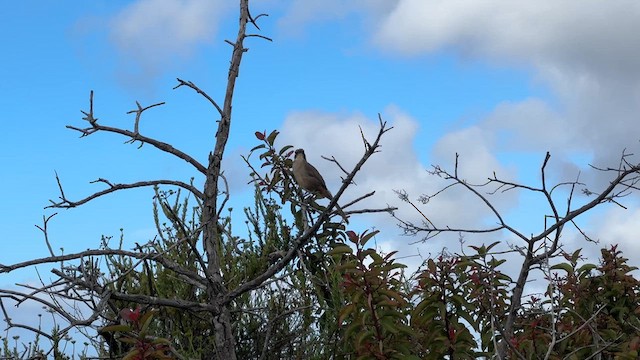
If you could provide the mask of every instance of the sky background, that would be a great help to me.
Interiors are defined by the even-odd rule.
[[[640,3],[630,0],[613,2],[549,0],[531,2],[439,0],[336,0],[314,1],[256,0],[251,3],[252,14],[269,13],[260,20],[261,34],[274,40],[248,39],[236,89],[232,127],[224,164],[236,213],[251,204],[248,171],[240,157],[258,143],[253,132],[280,130],[279,143],[302,147],[334,192],[340,185],[339,170],[320,156],[335,156],[346,168],[356,163],[362,154],[359,126],[371,139],[378,130],[378,113],[395,128],[382,138],[382,151],[367,164],[343,198],[345,202],[375,189],[376,195],[361,207],[399,206],[398,217],[419,222],[419,214],[399,201],[393,190],[406,189],[411,199],[437,191],[443,183],[426,172],[433,163],[452,170],[456,153],[460,153],[460,176],[478,184],[495,172],[501,178],[539,186],[540,166],[547,150],[553,155],[547,170],[550,183],[575,180],[578,176],[596,193],[606,185],[611,175],[594,172],[588,164],[617,167],[622,151],[638,153],[640,96]],[[127,139],[113,134],[96,134],[81,139],[64,125],[85,126],[80,110],[88,110],[89,90],[94,90],[95,114],[103,125],[132,129],[135,100],[145,106],[164,101],[165,105],[147,111],[141,120],[140,133],[170,143],[204,163],[214,144],[216,113],[203,98],[186,88],[172,90],[178,78],[194,82],[221,103],[223,99],[231,48],[223,39],[236,39],[238,11],[234,1],[206,0],[73,1],[65,3],[28,0],[4,4],[0,17],[0,105],[3,130],[0,144],[3,245],[0,263],[8,264],[48,255],[41,232],[33,225],[42,224],[42,216],[58,212],[49,225],[49,235],[55,247],[68,253],[98,246],[101,235],[119,237],[121,227],[128,242],[144,242],[153,237],[152,189],[132,190],[98,199],[76,210],[43,209],[59,195],[54,172],[58,172],[67,196],[77,200],[105,187],[88,182],[103,177],[117,184],[161,178],[202,181],[189,165],[147,146],[124,144]],[[627,210],[607,205],[579,222],[592,238],[602,241],[594,247],[569,230],[562,239],[569,250],[584,246],[586,255],[598,254],[599,246],[617,243],[633,265],[640,265],[640,209],[636,195],[623,199]],[[416,244],[420,237],[405,237],[388,214],[358,216],[352,220],[352,230],[381,229],[375,244],[384,251],[400,250],[405,262],[414,265],[445,247],[458,252],[457,234]],[[482,204],[463,192],[450,191],[420,209],[437,225],[476,227],[495,224]],[[512,191],[495,198],[500,210],[526,234],[541,232],[548,212],[540,198]],[[12,276],[1,275],[0,286],[36,281],[33,272],[20,272]],[[485,239],[466,236],[468,243],[511,240],[505,233]],[[556,200],[563,206],[565,193],[559,192]],[[589,199],[577,195],[576,206]]]

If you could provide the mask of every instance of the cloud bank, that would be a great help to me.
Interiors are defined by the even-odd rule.
[[[125,7],[112,17],[109,23],[109,38],[126,64],[132,61],[134,65],[133,69],[129,69],[128,75],[146,79],[157,75],[169,65],[178,60],[191,58],[200,45],[212,42],[219,26],[231,4],[221,0],[138,0]]]

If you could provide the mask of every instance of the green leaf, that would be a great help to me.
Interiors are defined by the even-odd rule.
[[[252,152],[256,150],[261,149],[267,147],[263,144],[259,144],[261,145],[258,145],[254,147],[249,151]]]
[[[139,340],[135,338],[129,337],[122,337],[118,339],[118,341],[129,344],[136,344]]]
[[[389,272],[395,269],[400,269],[407,268],[407,266],[403,264],[398,263],[394,263],[392,264],[388,264],[382,267],[383,270]]]
[[[365,259],[367,257],[371,257],[373,253],[374,254],[377,254],[375,249],[369,248],[360,252],[359,256],[361,259]]]
[[[350,304],[346,306],[340,311],[338,319],[338,323],[339,325],[343,323],[348,316],[355,310],[355,306],[354,304]]]
[[[368,253],[368,255],[372,258],[373,262],[373,264],[380,264],[384,262],[383,258],[374,250],[372,249],[369,249],[374,251]]]
[[[291,145],[287,145],[283,147],[279,152],[279,153],[281,156],[288,150],[294,147]]]
[[[428,259],[427,263],[427,267],[432,274],[436,274],[437,272],[436,265],[433,259]]]
[[[559,263],[561,264],[557,264],[550,267],[551,270],[563,270],[567,272],[568,273],[573,273],[573,268],[570,264],[566,263]]]
[[[267,138],[267,143],[272,146],[273,146],[275,140],[279,133],[277,130],[275,130],[271,132]]]
[[[353,249],[347,245],[341,244],[339,244],[332,249],[327,252],[328,255],[333,255],[348,254],[346,253],[351,254],[353,253]]]
[[[472,314],[471,316],[470,312],[464,310],[457,313],[457,314],[473,327],[476,332],[479,332],[479,323],[473,319]],[[471,311],[475,311],[474,307]]]
[[[414,309],[412,313],[413,313],[412,318],[421,316],[421,314],[428,306],[432,305],[432,301],[428,299],[426,299],[418,303],[418,304]]]
[[[137,359],[139,354],[139,350],[135,349],[133,349],[125,355],[122,359],[123,360],[130,360]]]
[[[359,332],[361,327],[361,325],[357,322],[355,321],[350,324],[347,327],[344,334],[345,339],[351,339],[354,335],[354,334]]]
[[[368,330],[363,332],[357,337],[356,341],[356,345],[358,348],[361,347],[363,342],[374,335],[373,330]]]
[[[140,320],[141,325],[142,323],[141,333],[145,333],[150,324],[155,313],[159,312],[158,311],[157,309],[152,309],[143,314]]]
[[[385,317],[380,320],[380,322],[384,330],[393,334],[397,334],[399,331],[395,324],[394,319],[389,317]]]
[[[576,263],[579,259],[580,255],[580,253],[582,249],[578,249],[571,255],[571,259],[572,263]]]
[[[397,292],[394,291],[389,289],[384,289],[384,288],[379,290],[380,293],[387,295],[387,296],[396,300],[400,303],[405,303],[405,300],[403,296]]]
[[[594,269],[595,269],[598,267],[594,264],[584,264],[576,271],[579,273],[587,273]]]
[[[379,230],[375,230],[377,231],[373,231],[372,233],[366,234],[366,232],[362,234],[362,236],[360,240],[360,243],[363,247],[371,238],[379,233]]]
[[[499,244],[500,242],[501,241],[497,241],[493,243],[488,246],[487,246],[486,250],[489,251],[495,246]]]
[[[391,252],[384,257],[385,262],[386,261],[390,259],[390,258],[394,255],[399,251],[393,251]]]

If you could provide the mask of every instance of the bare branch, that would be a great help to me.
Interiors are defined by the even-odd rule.
[[[262,13],[255,17],[253,17],[248,11],[248,15],[249,21],[256,29],[261,30],[259,26],[257,24],[257,20],[262,17],[264,16],[268,16],[268,14]]]
[[[143,108],[137,100],[136,102],[137,108],[138,109],[127,112],[127,114],[135,113],[136,115],[134,125],[134,133],[139,134],[139,123],[141,116],[144,111],[149,109],[153,107],[160,106],[166,104],[163,102],[158,103],[148,106],[144,107]]]
[[[101,293],[108,293],[108,297],[112,299],[127,301],[139,304],[143,304],[160,306],[164,306],[186,310],[195,311],[205,311],[215,313],[219,313],[219,307],[212,304],[194,302],[181,299],[169,299],[140,294],[130,294],[118,292],[113,292],[103,288],[98,290]],[[57,269],[52,269],[52,273],[81,288],[86,288],[92,285],[78,278],[69,276]]]
[[[258,34],[247,34],[246,37],[256,37],[269,41],[273,41],[272,39],[266,36],[265,36]]]
[[[102,131],[116,133],[131,138],[130,142],[139,141],[143,143],[148,143],[162,151],[169,153],[189,163],[201,173],[206,173],[206,168],[196,160],[189,155],[175,148],[171,145],[146,136],[140,135],[138,131],[131,131],[113,127],[105,126],[98,124],[98,119],[94,117],[93,108],[93,91],[91,91],[90,98],[90,108],[89,112],[81,111],[86,116],[82,119],[89,122],[91,126],[86,128],[80,128],[69,125],[65,127],[80,132],[82,137],[90,135],[98,131]],[[159,103],[143,108],[138,104],[140,110],[133,110],[137,113],[134,128],[136,127],[139,121],[142,111],[161,105],[163,103]]]
[[[174,90],[182,86],[186,86],[194,90],[199,94],[206,98],[216,109],[221,116],[222,116],[223,112],[222,108],[218,105],[216,101],[212,98],[204,91],[202,90],[191,81],[185,81],[179,78],[175,79],[180,83],[173,88]]]
[[[345,175],[348,175],[349,173],[337,160],[335,157],[336,156],[331,156],[331,158],[324,156],[322,156],[320,157],[328,161],[335,163]]]
[[[43,214],[43,226],[35,225],[38,229],[42,231],[44,235],[45,242],[49,250],[51,256],[55,256],[54,252],[53,252],[51,244],[48,237],[48,228],[47,230],[48,222],[58,213],[54,213],[46,218]]]
[[[66,261],[80,259],[92,256],[125,256],[141,260],[146,259],[156,261],[171,270],[190,279],[199,280],[199,284],[204,284],[204,280],[194,272],[190,271],[167,259],[159,253],[146,253],[128,251],[116,249],[95,249],[91,250],[86,250],[81,252],[35,259],[30,260],[10,265],[0,264],[0,273],[7,273],[22,268],[29,267],[35,265],[54,263],[61,263]]]
[[[180,181],[166,180],[160,180],[144,181],[128,184],[113,184],[107,180],[101,178],[94,181],[91,183],[100,182],[107,184],[109,188],[95,193],[78,201],[70,201],[65,195],[58,175],[56,172],[56,179],[61,193],[60,200],[57,202],[50,200],[51,205],[44,208],[73,208],[84,204],[99,197],[121,190],[160,185],[174,185],[186,189],[200,199],[203,199],[203,194],[192,185]]]

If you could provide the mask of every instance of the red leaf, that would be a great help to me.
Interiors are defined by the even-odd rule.
[[[125,320],[131,322],[136,322],[139,320],[141,313],[140,315],[141,310],[138,306],[135,310],[133,310],[126,308],[121,310],[120,312],[120,316]]]
[[[456,334],[455,329],[451,328],[449,328],[449,339],[453,342],[455,342],[456,336]]]
[[[261,132],[256,131],[255,134],[255,135],[257,139],[262,141],[264,140],[266,136],[266,132],[261,133]]]

